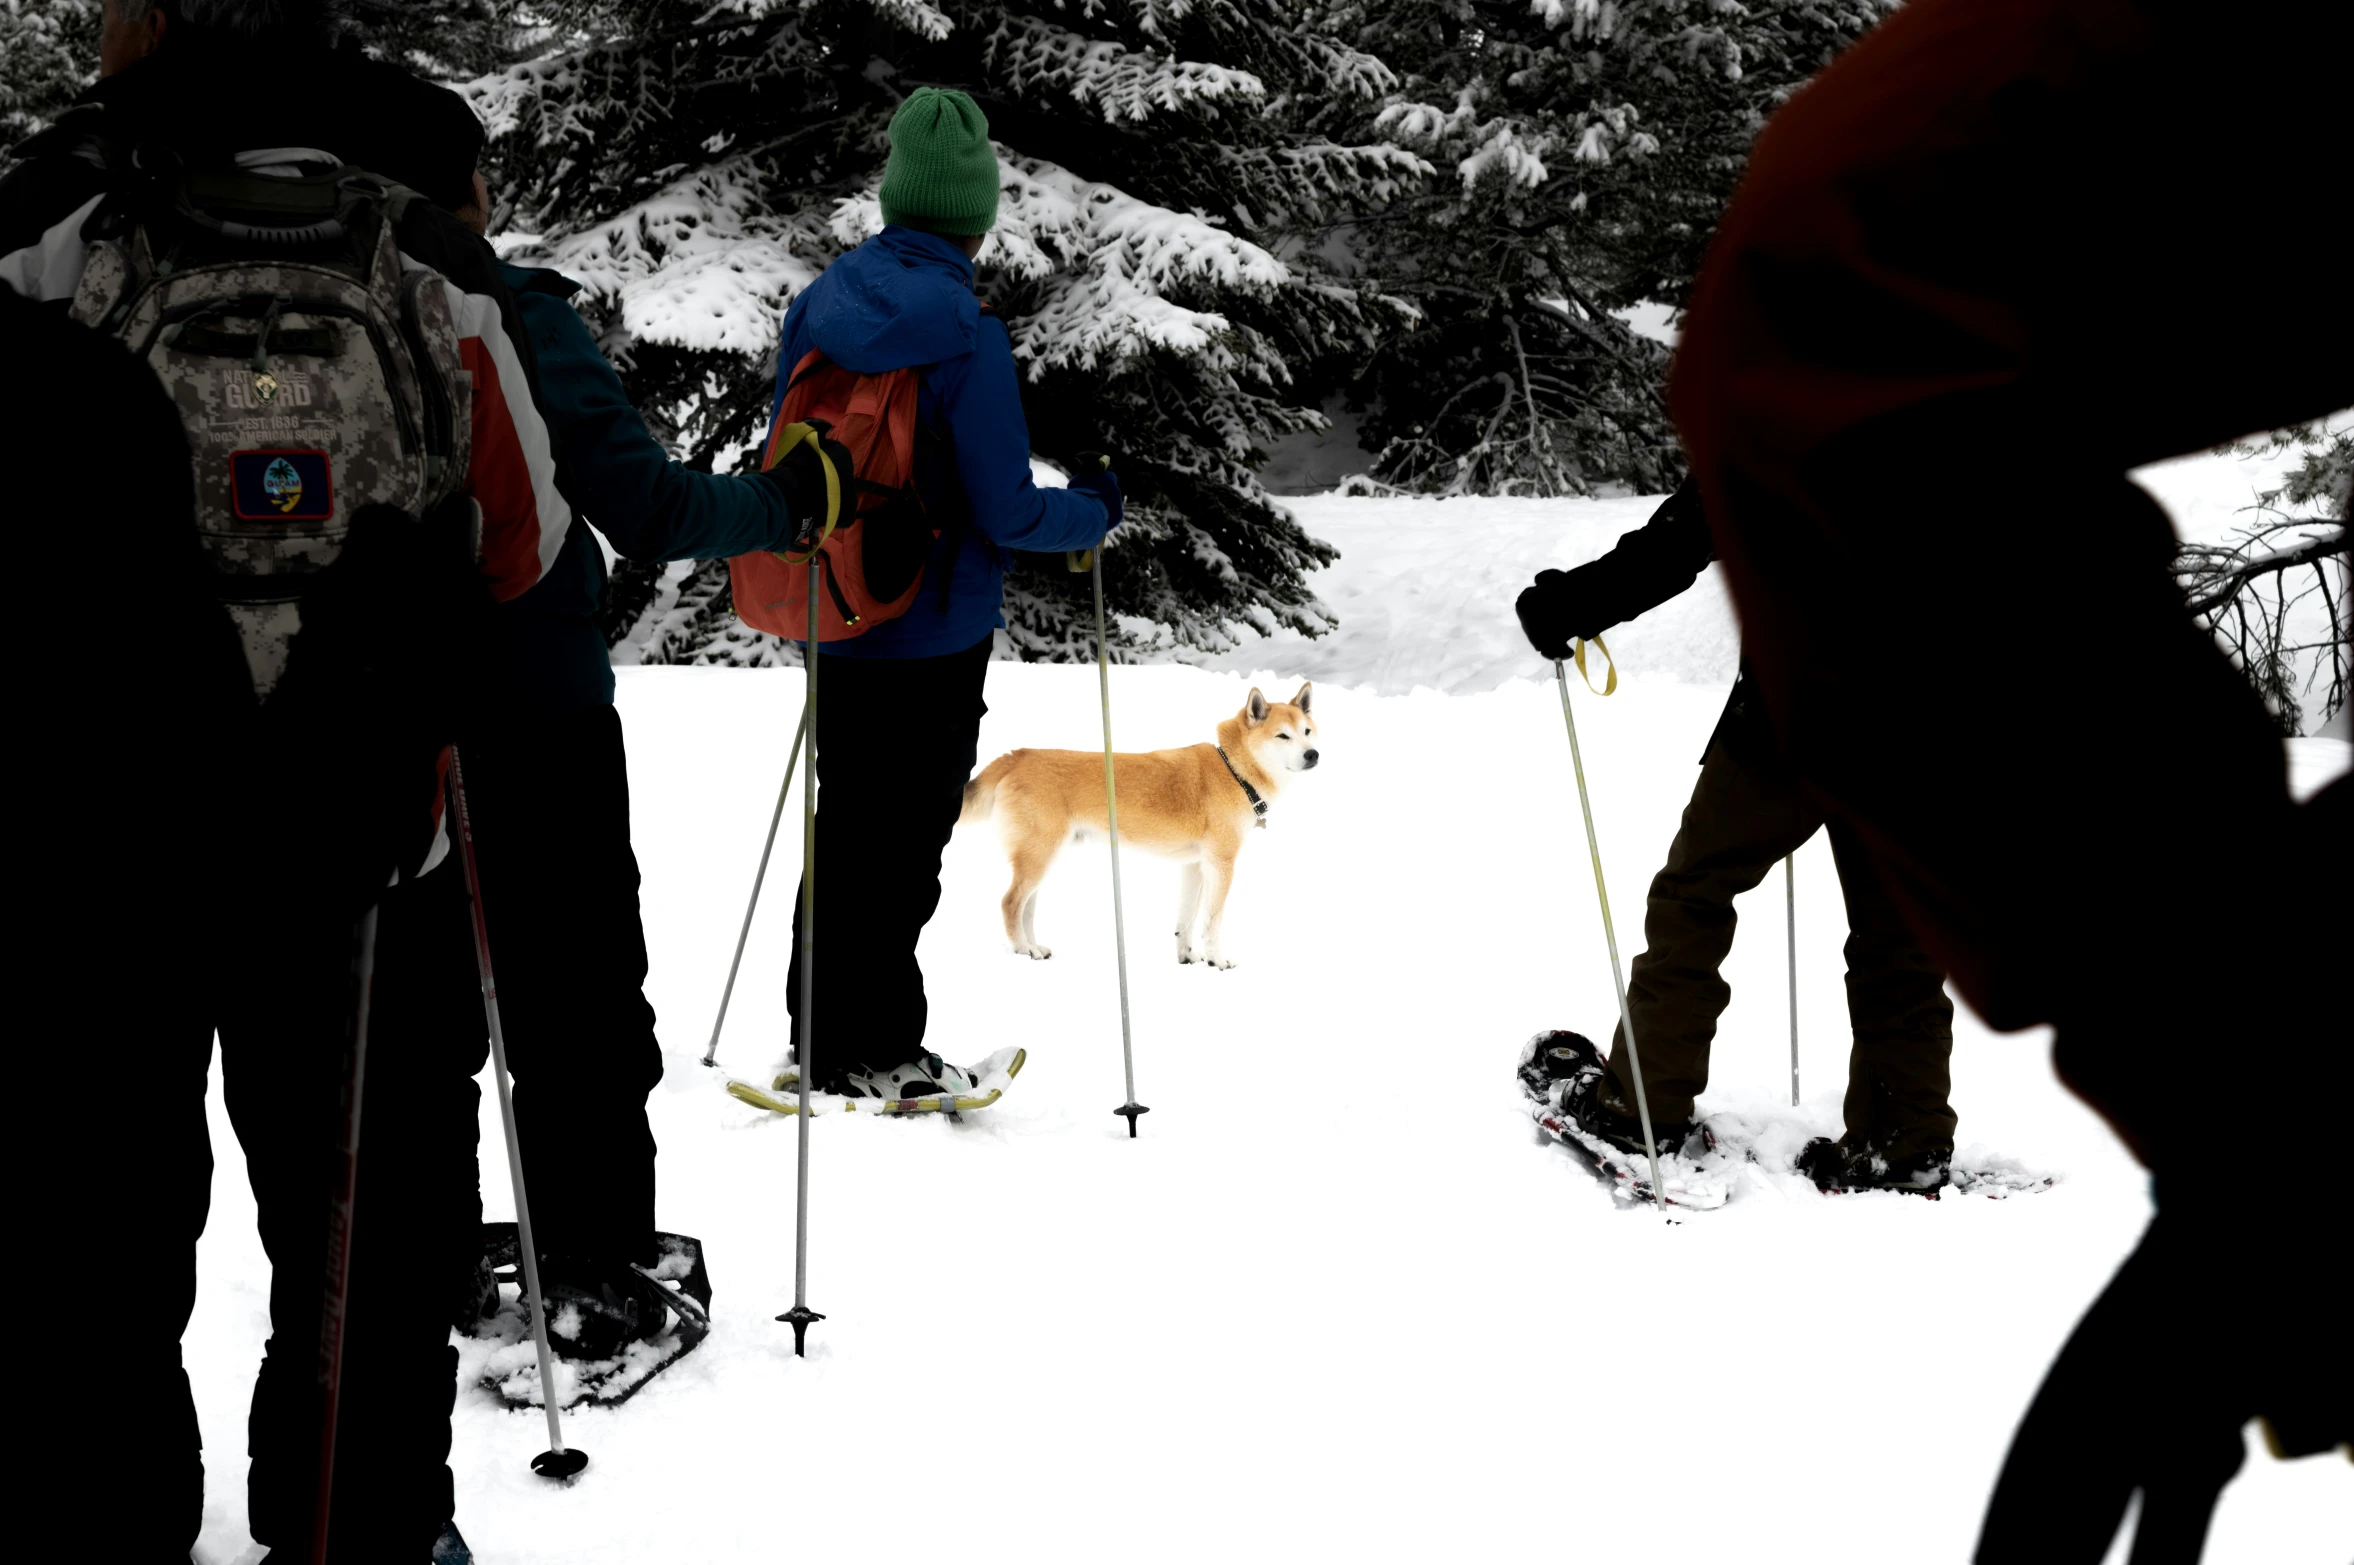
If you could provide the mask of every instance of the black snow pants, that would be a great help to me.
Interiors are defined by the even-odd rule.
[[[818,745],[816,1029],[811,1067],[813,1084],[833,1085],[846,1070],[890,1068],[924,1053],[929,1009],[915,947],[940,898],[940,859],[961,811],[963,787],[974,771],[991,638],[958,653],[919,659],[824,657],[821,649]],[[789,990],[796,1054],[800,1047],[800,910],[797,902]]]
[[[130,1456],[139,1492],[100,1517],[110,1561],[185,1561],[202,1520],[204,1485],[200,1432],[180,1346],[196,1297],[195,1247],[207,1220],[212,1159],[204,1104],[216,1017],[229,1111],[243,1149],[270,1269],[270,1330],[248,1424],[250,1530],[257,1540],[293,1559],[309,1558],[320,1467],[319,1320],[356,949],[348,922],[276,920],[272,939],[211,954],[200,931],[178,930],[91,1005],[93,1056],[62,1030],[51,1046],[80,1061],[78,1101],[53,1102],[42,1177],[75,1194],[68,1224],[24,1238],[34,1250],[55,1241],[74,1257],[77,1351],[35,1354],[33,1385],[56,1376],[57,1422],[39,1439],[71,1442],[83,1484],[96,1451]],[[455,964],[471,952],[460,874],[451,864],[385,895],[380,914],[354,1225],[332,1534],[334,1560],[422,1562],[454,1504],[448,1457],[456,1364],[448,1339],[478,1252],[480,1208],[475,1195],[476,1085],[486,1043],[478,994]]]
[[[206,1222],[213,1165],[204,1109],[212,1039],[202,991],[208,977],[183,939],[164,938],[152,955],[75,953],[65,940],[39,942],[26,990],[40,1011],[15,1030],[24,1065],[15,1079],[30,1108],[21,1129],[16,1241],[20,1258],[51,1290],[33,1320],[46,1328],[23,1355],[11,1396],[19,1451],[25,1453],[17,1533],[27,1553],[67,1558],[82,1554],[128,1565],[185,1565],[200,1532],[205,1490],[201,1432],[181,1344],[196,1300],[196,1247]],[[135,1489],[98,1508],[67,1498],[90,1493],[109,1468]],[[93,921],[74,926],[84,942],[105,926]]]
[[[420,880],[388,891],[381,904],[365,1079],[331,1530],[335,1560],[422,1562],[453,1507],[449,1422],[455,1395],[456,1355],[448,1339],[472,1281],[482,1219],[476,1178],[478,1075],[488,1051],[461,872],[448,861]],[[270,1333],[249,1423],[251,1532],[274,1552],[304,1559],[311,1546],[319,1465],[319,1335],[330,1199],[335,1186],[344,1043],[352,1010],[350,931],[315,925],[307,939],[293,935],[228,998],[219,1026],[228,1110],[246,1155],[264,1245],[271,1260]]]
[[[508,722],[462,749],[500,995],[502,1024],[516,1081],[516,1111],[535,1230],[541,1251],[589,1269],[655,1261],[656,1146],[645,1103],[664,1072],[653,1011],[643,994],[647,960],[638,896],[640,877],[631,842],[627,764],[620,715],[606,704],[583,711]]]

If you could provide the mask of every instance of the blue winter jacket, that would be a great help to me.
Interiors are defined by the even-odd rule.
[[[1095,547],[1107,529],[1107,509],[1089,494],[1035,486],[1030,469],[1031,450],[1007,328],[981,311],[973,291],[974,264],[949,240],[893,225],[837,261],[794,300],[785,317],[772,422],[793,367],[814,347],[854,373],[877,373],[912,365],[927,366],[918,405],[919,421],[946,437],[972,525],[944,527],[914,604],[905,614],[853,639],[825,644],[826,656],[915,659],[967,650],[1001,625],[1003,581],[1011,549],[1051,552]]]
[[[760,479],[699,472],[675,461],[653,437],[570,299],[581,285],[553,271],[501,264],[539,363],[539,408],[553,441],[557,485],[578,516],[590,521],[623,557],[643,561],[713,558],[780,546],[793,534],[788,508],[776,487]],[[554,715],[612,702],[615,679],[598,617],[607,576],[602,554],[586,528],[569,528],[555,562],[530,590],[499,608],[494,711]]]

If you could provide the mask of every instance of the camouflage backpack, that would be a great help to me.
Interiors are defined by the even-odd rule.
[[[195,468],[196,521],[224,601],[239,627],[258,694],[267,695],[283,673],[307,584],[338,557],[353,514],[369,504],[391,505],[420,518],[459,498],[468,472],[472,389],[440,273],[402,263],[393,232],[413,192],[348,166],[310,178],[276,178],[235,168],[178,170],[101,209],[86,232],[95,235],[71,309],[73,317],[117,337],[153,367],[182,415]]]

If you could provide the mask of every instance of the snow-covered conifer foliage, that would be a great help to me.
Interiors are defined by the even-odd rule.
[[[340,16],[371,52],[427,77],[443,80],[471,78],[506,65],[527,49],[546,40],[548,28],[530,18],[531,7],[514,5],[511,0],[336,0]]]
[[[1368,133],[1394,75],[1372,57],[1325,37],[1293,0],[601,0],[555,12],[564,33],[546,54],[472,85],[495,139],[498,217],[516,251],[572,274],[636,398],[693,457],[727,470],[748,459],[768,408],[782,310],[833,259],[877,230],[886,123],[905,94],[923,84],[966,89],[988,113],[1006,178],[998,227],[980,258],[980,288],[1013,335],[1035,450],[1050,459],[1110,450],[1129,494],[1128,521],[1106,558],[1107,589],[1131,643],[1217,648],[1238,624],[1317,630],[1326,620],[1302,575],[1330,556],[1262,491],[1253,471],[1269,440],[1322,422],[1294,385],[1300,365],[1341,345],[1366,352],[1400,309],[1338,275],[1301,237],[1421,182],[1428,164]],[[616,598],[626,618],[658,617],[644,655],[653,660],[768,661],[777,646],[732,621],[720,565],[662,584],[624,572]],[[1007,614],[1021,655],[1048,659],[1082,652],[1082,578],[1037,561],[1014,576]]]
[[[1885,12],[1885,0],[1339,0],[1329,20],[1335,36],[1396,66],[1404,79],[1363,128],[1426,155],[1435,173],[1416,195],[1357,226],[1353,249],[1366,276],[1421,307],[1419,323],[1390,337],[1354,389],[1384,479],[1442,492],[1562,494],[1614,479],[1654,492],[1671,487],[1681,467],[1660,399],[1663,350],[1629,331],[1616,313],[1646,300],[1679,306],[1764,115]]]
[[[42,128],[96,77],[100,0],[0,0],[0,173],[10,165],[5,151]]]

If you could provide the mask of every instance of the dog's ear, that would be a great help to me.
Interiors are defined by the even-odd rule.
[[[1311,712],[1312,682],[1304,682],[1290,702],[1303,712]]]
[[[1249,693],[1245,711],[1248,726],[1256,726],[1266,721],[1270,709],[1268,701],[1258,688],[1253,687]]]

